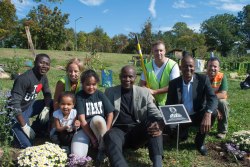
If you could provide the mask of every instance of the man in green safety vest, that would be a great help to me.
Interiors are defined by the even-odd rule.
[[[154,96],[156,104],[159,106],[164,106],[167,99],[167,96],[169,81],[180,76],[180,73],[178,64],[174,61],[170,59],[165,56],[166,52],[166,50],[165,45],[163,41],[156,41],[152,46],[152,52],[154,56],[154,59],[145,65],[146,67],[147,74],[146,78],[143,72],[141,75],[140,85],[143,87],[148,87],[148,88],[153,96]]]

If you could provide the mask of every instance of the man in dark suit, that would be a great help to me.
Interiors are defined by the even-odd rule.
[[[162,135],[162,126],[163,121],[161,113],[153,102],[153,97],[147,89],[133,85],[136,79],[136,72],[133,66],[126,66],[121,69],[120,77],[121,85],[106,89],[105,93],[108,98],[115,107],[117,111],[114,117],[114,122],[113,126],[104,136],[104,141],[107,153],[112,167],[127,167],[128,165],[123,155],[123,149],[128,148],[136,149],[147,144],[149,151],[149,157],[153,163],[153,167],[162,167],[163,146]]]
[[[217,114],[216,110],[218,102],[218,100],[212,88],[208,77],[202,74],[194,73],[195,69],[195,61],[191,55],[185,55],[181,61],[181,66],[182,76],[181,76],[171,81],[170,80],[168,96],[166,104],[168,105],[177,104],[184,104],[185,107],[193,123],[185,124],[180,124],[180,135],[181,139],[187,139],[188,135],[188,127],[195,126],[199,127],[197,133],[195,140],[195,144],[198,151],[203,155],[207,155],[207,150],[204,144],[205,138],[207,133],[209,132]]]

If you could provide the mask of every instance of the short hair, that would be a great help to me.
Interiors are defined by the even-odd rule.
[[[99,75],[93,70],[90,69],[85,71],[81,74],[81,83],[82,83],[86,82],[84,81],[91,77],[94,77],[97,83],[99,83],[100,79],[99,80]]]
[[[152,48],[156,46],[161,44],[164,45],[165,49],[166,48],[165,44],[162,40],[158,40],[152,43]]]
[[[37,54],[35,58],[35,63],[39,60],[44,57],[48,58],[50,61],[50,57],[46,54],[42,53],[38,54]]]
[[[191,54],[186,54],[182,57],[181,62],[181,66],[183,63],[183,61],[189,58],[191,58],[195,63],[195,60]]]
[[[58,103],[61,103],[62,98],[65,97],[70,97],[75,105],[76,100],[75,95],[75,94],[69,91],[64,91],[66,92],[62,92],[59,96],[58,99]]]
[[[193,57],[193,56],[190,52],[186,51],[183,51],[182,54],[183,59],[184,57],[189,56]]]
[[[66,71],[68,71],[69,66],[72,64],[76,64],[78,67],[81,73],[84,69],[83,61],[79,60],[81,59],[75,58],[73,58],[69,60],[66,66]]]
[[[212,61],[210,62],[214,61],[218,61],[220,65],[220,63],[221,63],[219,58],[215,56],[212,57],[211,56],[207,62],[209,62]]]

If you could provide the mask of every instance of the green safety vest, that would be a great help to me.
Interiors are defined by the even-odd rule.
[[[70,80],[68,76],[64,76],[66,77],[60,79],[60,80],[65,86],[65,91],[69,91],[72,92],[71,87]],[[82,89],[81,85],[80,80],[78,80],[77,87],[74,93],[76,94],[78,91],[82,90]]]
[[[157,77],[154,72],[153,67],[153,62],[151,61],[145,65],[147,70],[147,76],[150,88],[154,90],[159,89],[165,87],[169,85],[170,78],[170,74],[172,69],[176,63],[176,62],[170,59],[168,59],[168,61],[165,66],[160,80],[160,84],[157,80]],[[167,98],[167,93],[162,93],[164,94],[158,94],[154,96],[156,101],[159,106],[161,106],[165,105]]]

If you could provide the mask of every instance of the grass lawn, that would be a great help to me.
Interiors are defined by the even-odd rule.
[[[242,166],[241,162],[238,164],[226,154],[222,157],[223,147],[223,143],[229,140],[232,133],[241,130],[250,130],[250,123],[249,125],[250,117],[250,104],[248,100],[250,99],[250,90],[241,90],[239,85],[240,81],[238,80],[229,80],[229,97],[230,109],[229,132],[225,140],[220,140],[215,137],[217,124],[213,128],[206,141],[209,149],[209,155],[205,157],[200,155],[195,149],[194,140],[195,133],[193,130],[188,140],[179,144],[179,151],[177,153],[175,140],[169,140],[166,136],[164,139],[164,166],[188,166],[186,167],[193,166],[215,167],[222,166]],[[35,51],[38,53],[47,53],[52,59],[51,69],[48,74],[49,81],[52,92],[54,92],[55,86],[59,78],[63,76],[66,73],[58,67],[65,66],[67,60],[74,57],[77,57],[83,60],[88,53],[76,52],[52,51]],[[129,63],[133,55],[125,54],[102,53],[100,56],[107,68],[113,70],[113,84],[115,85],[119,84],[118,76],[121,67]],[[143,167],[152,165],[148,157],[148,152],[146,148],[142,148],[136,151],[130,150],[125,151],[125,155],[130,165],[129,166]],[[27,50],[17,49],[4,49],[0,48],[0,64],[6,64],[8,58],[12,58],[15,55],[23,58],[32,60],[31,52]],[[11,89],[14,80],[6,79],[0,79],[0,90],[7,90]],[[99,86],[99,89],[103,91],[104,87]],[[23,72],[27,68],[22,68],[20,72]],[[140,80],[138,76],[136,80]]]

